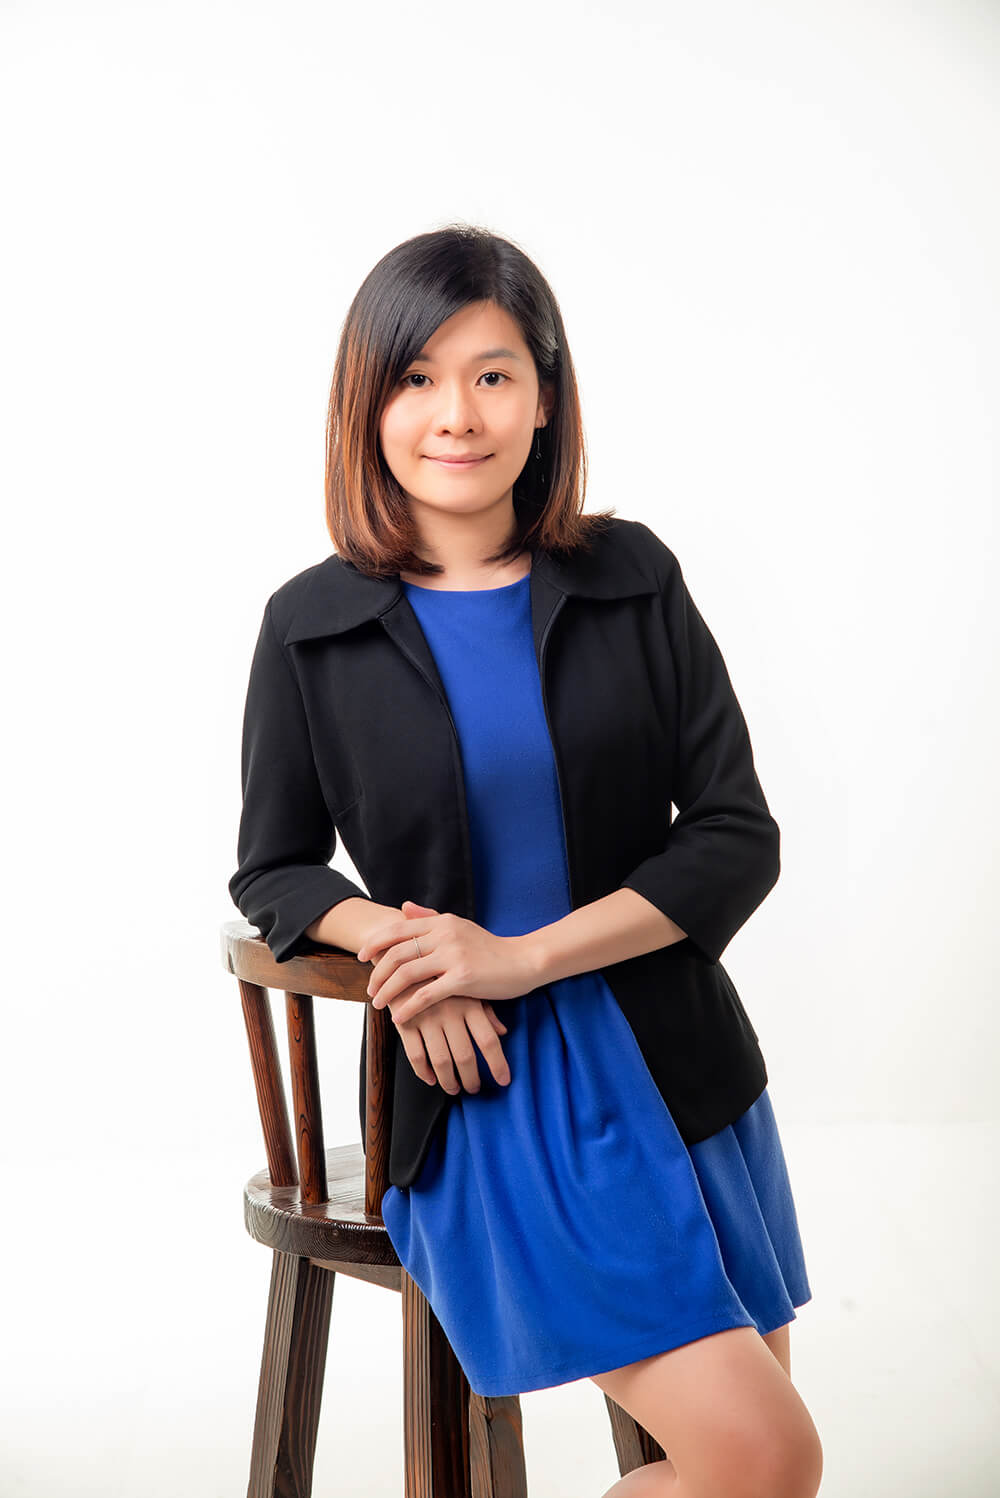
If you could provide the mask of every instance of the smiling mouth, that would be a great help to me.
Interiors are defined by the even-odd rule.
[[[458,468],[464,468],[476,466],[481,463],[488,460],[491,455],[490,453],[479,458],[471,459],[457,459],[437,458],[431,457],[429,461],[434,461],[445,467]]]

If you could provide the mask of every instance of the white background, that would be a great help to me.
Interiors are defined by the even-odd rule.
[[[725,656],[751,730],[759,776],[782,831],[782,878],[723,958],[762,1039],[815,1295],[792,1327],[793,1376],[824,1439],[826,1498],[990,1494],[1000,1482],[995,941],[996,577],[1000,14],[990,3],[717,3],[288,5],[174,4],[5,4],[0,13],[6,700],[4,1191],[3,1494],[211,1498],[245,1492],[270,1257],[242,1228],[242,1183],[264,1163],[237,989],[218,957],[240,808],[239,737],[249,661],[267,594],[329,552],[322,496],[324,416],[340,323],[363,276],[397,242],[458,219],[510,236],[537,262],[560,300],[580,381],[591,465],[587,507],[647,521],[672,548]],[[401,1338],[397,1297],[339,1278],[317,1456],[316,1493],[401,1493]],[[532,1493],[597,1498],[618,1476],[602,1393],[588,1380],[522,1397]],[[330,1004],[319,1017],[328,1144],[356,1138],[359,1012]]]

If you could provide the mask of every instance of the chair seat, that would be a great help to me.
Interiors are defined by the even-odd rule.
[[[400,1264],[382,1220],[365,1214],[365,1159],[363,1147],[356,1142],[325,1150],[329,1200],[318,1204],[302,1203],[299,1185],[273,1186],[266,1167],[250,1178],[244,1189],[244,1218],[248,1233],[257,1241],[283,1253],[307,1257],[353,1276],[400,1288]],[[366,1265],[383,1272],[366,1275]]]

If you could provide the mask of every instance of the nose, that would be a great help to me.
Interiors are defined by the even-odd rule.
[[[481,428],[482,422],[474,394],[460,382],[444,382],[440,387],[439,399],[435,411],[434,429],[439,433],[476,431]]]

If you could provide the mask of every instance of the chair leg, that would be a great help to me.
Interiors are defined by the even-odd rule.
[[[470,1498],[469,1414],[469,1386],[463,1370],[428,1302],[416,1283],[401,1266],[403,1337],[404,1460],[405,1498]]]
[[[469,1415],[471,1458],[471,1498],[527,1498],[527,1481],[523,1442],[522,1410],[519,1396],[487,1397],[470,1390]]]
[[[307,1258],[274,1251],[252,1447],[248,1498],[309,1498],[326,1360],[335,1272],[318,1268]]]
[[[613,1437],[621,1476],[643,1465],[664,1459],[667,1454],[654,1437],[621,1406],[605,1393],[605,1399],[612,1428]]]

